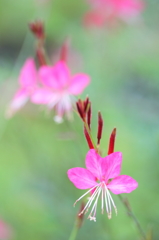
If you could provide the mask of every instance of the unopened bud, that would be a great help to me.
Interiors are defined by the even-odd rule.
[[[29,27],[31,31],[35,36],[37,39],[43,39],[45,38],[44,25],[42,21],[40,20],[38,20],[31,23],[29,23]]]
[[[114,152],[115,141],[116,135],[116,128],[114,128],[110,136],[109,145],[108,151],[108,155]]]
[[[97,139],[97,143],[99,146],[102,135],[103,124],[103,120],[102,116],[100,112],[98,112],[98,126]]]

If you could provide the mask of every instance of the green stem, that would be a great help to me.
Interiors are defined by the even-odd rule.
[[[123,197],[120,195],[118,195],[119,198],[122,203],[123,203],[127,210],[127,214],[128,214],[131,219],[132,217],[132,221],[133,220],[135,224],[137,229],[138,229],[138,231],[144,240],[148,239],[146,237],[146,235],[144,231],[141,226],[140,222],[139,221],[131,209],[129,203],[125,201]]]
[[[76,221],[71,232],[70,236],[68,240],[75,240],[78,232],[77,222],[76,224]]]

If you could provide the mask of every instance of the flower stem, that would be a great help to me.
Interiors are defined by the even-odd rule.
[[[68,240],[75,240],[79,229],[77,226],[77,225],[76,221],[71,232],[70,236]]]
[[[125,199],[120,195],[118,195],[118,196],[120,200],[126,208],[127,209],[127,213],[132,220],[133,220],[135,224],[137,229],[138,229],[138,231],[142,237],[143,240],[144,240],[148,239],[146,237],[146,235],[142,227],[141,226],[140,222],[139,221],[131,209],[130,205],[127,199]]]

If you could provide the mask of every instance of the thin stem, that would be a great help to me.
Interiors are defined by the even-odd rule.
[[[79,229],[77,226],[77,225],[76,221],[71,232],[70,236],[68,240],[75,240]]]
[[[142,227],[141,226],[140,222],[139,221],[131,209],[128,201],[125,201],[123,197],[120,195],[118,195],[118,196],[120,200],[123,204],[127,210],[127,212],[130,218],[132,218],[132,220],[133,220],[135,224],[137,229],[138,229],[138,231],[144,240],[148,239],[146,237],[146,235]]]

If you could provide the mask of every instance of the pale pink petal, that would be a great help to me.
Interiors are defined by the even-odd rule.
[[[39,77],[41,81],[45,86],[53,88],[55,90],[63,90],[63,88],[67,86],[70,80],[69,74],[69,70],[64,62],[60,61],[57,64],[52,67],[48,66],[42,66],[39,70]]]
[[[119,176],[114,179],[107,185],[108,189],[110,189],[114,194],[129,193],[134,190],[138,187],[138,185],[137,181],[130,177],[131,176],[124,175],[120,175],[122,176]]]
[[[53,96],[53,93],[48,89],[43,88],[39,88],[37,89],[32,93],[31,97],[31,101],[36,104],[49,104]]]
[[[48,106],[51,110],[52,109],[59,103],[61,99],[61,95],[57,93],[53,93],[49,103]]]
[[[82,189],[86,189],[91,188],[97,184],[95,180],[95,178],[92,173],[88,170],[83,168],[77,167],[75,168],[69,169],[67,173],[68,175],[68,177],[77,188]]]
[[[47,66],[42,66],[41,68],[40,66],[39,73],[39,78],[43,84],[44,86],[52,88],[55,90],[59,90],[60,89],[60,85],[58,81],[58,79],[56,79],[53,73],[53,67]]]
[[[68,85],[70,82],[70,76],[69,69],[65,63],[66,62],[60,61],[59,62],[58,61],[54,67],[54,75],[57,80],[58,78],[58,82],[59,82],[61,87],[63,88],[67,86],[68,86]]]
[[[74,76],[71,80],[68,90],[70,94],[77,95],[81,94],[86,87],[87,87],[90,82],[90,77],[88,75],[84,74],[78,74]]]
[[[138,15],[144,8],[144,3],[142,1],[136,0],[123,0],[118,6],[118,10],[120,15],[124,17],[125,15],[128,18],[134,17]]]
[[[102,173],[102,158],[98,155],[94,149],[93,149],[89,150],[89,151],[86,156],[86,160],[85,161],[87,169],[99,180],[103,180],[101,179],[103,174]]]
[[[37,73],[34,61],[32,58],[30,58],[26,60],[20,72],[19,79],[19,81],[22,87],[34,87],[36,85],[37,77]]]
[[[25,89],[20,89],[15,95],[6,112],[6,117],[9,118],[13,116],[15,112],[16,112],[23,107],[28,100],[29,98],[29,94],[27,90]]]
[[[12,231],[10,226],[1,219],[0,220],[0,239],[3,240],[8,240],[12,238]]]
[[[101,12],[94,10],[96,11],[91,11],[86,13],[83,20],[84,24],[84,26],[89,27],[93,26],[100,27],[104,26],[105,22],[105,18],[101,13]]]
[[[120,173],[122,160],[122,153],[120,152],[115,152],[111,154],[110,154],[104,158],[102,158],[102,170],[103,174],[105,177],[105,181],[106,181],[113,178],[117,177]]]

